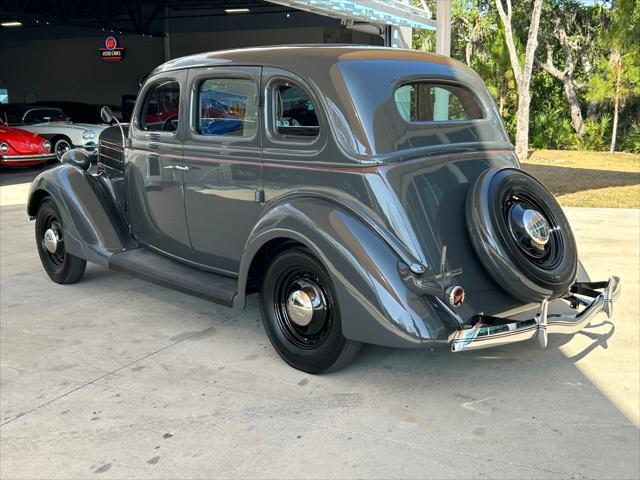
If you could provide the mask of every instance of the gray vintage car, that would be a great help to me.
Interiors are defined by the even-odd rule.
[[[441,56],[396,49],[327,45],[256,48],[208,53],[173,60],[155,69],[142,86],[130,125],[109,127],[100,137],[97,174],[89,174],[86,153],[74,150],[65,155],[63,165],[40,174],[31,186],[27,213],[34,219],[38,250],[43,266],[53,281],[64,284],[80,281],[88,261],[225,305],[243,309],[247,295],[257,292],[265,330],[275,349],[293,367],[312,373],[336,369],[354,357],[362,342],[394,347],[425,347],[445,343],[454,353],[537,338],[544,347],[549,333],[576,333],[601,311],[610,316],[620,285],[618,277],[591,283],[578,260],[574,237],[562,209],[543,185],[521,170],[495,106],[481,78],[463,64]],[[105,120],[112,120],[109,109],[103,109]]]

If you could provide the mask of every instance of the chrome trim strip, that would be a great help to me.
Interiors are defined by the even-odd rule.
[[[105,153],[100,152],[99,155],[102,157],[108,158],[109,159],[120,164],[124,164],[124,162],[120,159],[115,158],[105,154]]]
[[[24,155],[13,155],[9,156],[5,155],[0,155],[0,160],[4,161],[5,160],[18,161],[23,160],[27,161],[37,159],[52,159],[56,157],[56,153],[45,153],[47,154]]]
[[[542,347],[546,347],[548,334],[572,334],[576,333],[589,324],[598,313],[604,312],[610,320],[613,314],[613,304],[619,295],[621,290],[619,277],[611,276],[604,290],[582,311],[574,315],[548,315],[548,299],[542,301],[537,315],[532,319],[490,326],[485,325],[475,326],[453,332],[449,337],[449,342],[452,352],[456,352],[493,347],[527,340],[537,337]]]

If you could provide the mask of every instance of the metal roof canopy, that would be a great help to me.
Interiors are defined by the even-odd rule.
[[[321,15],[348,21],[400,27],[406,27],[432,30],[436,30],[436,22],[431,19],[431,13],[428,9],[424,10],[413,6],[401,0],[267,0],[268,2],[298,9]]]

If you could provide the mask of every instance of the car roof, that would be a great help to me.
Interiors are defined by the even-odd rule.
[[[300,69],[300,65],[322,60],[322,64],[351,60],[385,60],[416,61],[438,65],[445,65],[465,70],[470,70],[467,66],[460,62],[444,56],[414,50],[365,45],[339,44],[302,44],[298,45],[286,45],[262,46],[214,51],[186,56],[171,60],[157,67],[150,75],[159,73],[189,68],[199,67],[233,65],[247,65],[270,66],[296,71]]]
[[[387,156],[396,154],[400,149],[398,145],[402,144],[406,150],[421,148],[420,141],[427,144],[441,145],[442,130],[438,124],[428,125],[421,122],[408,123],[402,119],[394,99],[394,89],[406,82],[427,80],[464,85],[475,94],[486,107],[486,119],[464,126],[468,134],[464,142],[477,141],[477,136],[482,134],[483,142],[504,142],[503,129],[489,93],[481,78],[465,64],[445,56],[411,50],[372,46],[321,44],[317,45],[290,45],[246,48],[208,52],[171,60],[157,67],[144,81],[144,86],[176,77],[175,72],[191,68],[238,67],[263,67],[263,76],[267,79],[277,77],[280,70],[288,72],[287,76],[300,79],[307,84],[313,84],[313,90],[324,110],[330,116],[330,124],[343,151],[353,160],[367,162],[385,162]],[[451,126],[451,139],[447,143],[463,142],[458,126]],[[478,127],[482,132],[468,133]]]

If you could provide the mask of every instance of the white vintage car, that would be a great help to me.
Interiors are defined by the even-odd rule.
[[[35,133],[49,140],[52,145],[52,151],[56,153],[57,158],[59,161],[64,153],[73,148],[82,148],[92,157],[97,156],[97,146],[100,133],[109,126],[80,123],[73,123],[65,113],[60,108],[32,106],[34,105],[5,105],[0,108],[0,117],[7,125]]]

